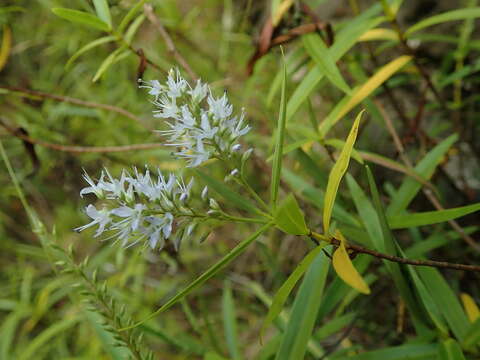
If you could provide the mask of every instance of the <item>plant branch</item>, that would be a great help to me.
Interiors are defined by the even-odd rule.
[[[158,143],[153,143],[137,144],[121,146],[114,146],[92,147],[87,146],[65,145],[51,143],[36,139],[30,137],[17,131],[5,123],[5,121],[0,118],[0,126],[4,127],[9,133],[18,138],[31,144],[41,146],[58,151],[74,153],[96,153],[119,152],[142,150],[145,150],[162,147],[165,145]]]
[[[152,6],[149,4],[144,4],[144,12],[147,18],[160,34],[164,40],[168,51],[173,57],[186,71],[193,80],[199,79],[198,78],[197,74],[193,71],[191,67],[182,55],[178,51],[175,46],[170,36],[163,25],[155,14],[154,14]]]
[[[28,95],[55,100],[61,102],[71,103],[85,107],[92,108],[96,108],[105,110],[117,113],[137,122],[142,123],[142,121],[140,118],[124,109],[112,105],[90,102],[75,98],[47,93],[18,87],[0,85],[0,89],[16,92],[26,95]]]
[[[439,268],[459,270],[474,272],[480,272],[480,266],[464,264],[452,263],[442,261],[424,260],[415,260],[391,255],[379,252],[356,245],[352,244],[346,244],[346,248],[352,250],[353,252],[365,254],[381,259],[393,262],[416,266],[425,266]],[[310,230],[309,236],[314,242],[318,243],[318,240],[327,242],[338,247],[340,245],[340,241],[334,238],[330,238],[324,235],[311,231]]]

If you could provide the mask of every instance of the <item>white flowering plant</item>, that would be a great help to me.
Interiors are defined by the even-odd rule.
[[[364,359],[368,358],[477,359],[480,353],[480,316],[476,277],[480,266],[473,264],[480,249],[473,234],[480,228],[472,213],[480,211],[480,203],[460,206],[460,199],[473,200],[478,187],[475,138],[475,61],[474,21],[480,14],[473,0],[466,7],[425,18],[404,31],[404,16],[398,17],[401,1],[385,0],[368,5],[350,1],[350,13],[340,1],[331,25],[328,14],[300,1],[244,2],[208,1],[208,14],[195,2],[139,0],[77,2],[82,10],[56,7],[58,0],[46,0],[23,6],[0,6],[1,135],[0,152],[7,171],[2,172],[1,251],[0,359],[101,358],[124,359],[184,358],[199,359]],[[453,20],[460,24],[458,37],[416,32]],[[452,48],[438,65],[438,56],[423,57],[437,40]],[[382,190],[378,189],[367,161],[381,167]],[[276,72],[275,54],[279,43],[289,47],[281,57],[283,68]],[[255,21],[265,21],[255,50],[247,39],[259,30]],[[225,85],[229,93],[199,79],[199,75]],[[17,199],[22,203],[34,234],[24,230],[28,225]],[[66,31],[67,21],[80,27],[74,32]],[[84,76],[94,64],[99,66],[94,74]],[[17,159],[22,150],[29,154],[25,161]],[[247,64],[248,78],[238,76]],[[352,115],[362,105],[369,111]],[[222,21],[211,20],[222,11]],[[448,261],[429,260],[443,255]],[[33,52],[40,44],[46,51]],[[248,65],[244,56],[253,53]]]

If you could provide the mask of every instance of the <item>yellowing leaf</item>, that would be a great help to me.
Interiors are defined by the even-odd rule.
[[[366,98],[384,82],[413,58],[410,56],[401,56],[385,65],[381,68],[362,85],[354,89],[352,95],[344,98],[340,101],[339,106],[335,107],[325,120],[320,124],[319,129],[320,137],[323,138],[333,125],[358,104]]]
[[[285,0],[277,6],[272,13],[272,23],[274,27],[277,26],[280,21],[285,13],[290,8],[293,3],[293,0]]]
[[[1,71],[7,62],[7,60],[9,56],[11,48],[11,32],[10,28],[6,25],[4,25],[3,30],[3,35],[2,42],[0,50],[0,71]]]
[[[334,253],[332,263],[335,270],[339,277],[346,283],[353,288],[360,292],[364,294],[370,294],[370,290],[369,287],[357,271],[353,265],[349,256],[346,249],[346,240],[341,233],[337,229],[336,236],[340,241],[340,244]]]
[[[385,40],[389,40],[398,41],[398,34],[394,31],[390,29],[382,28],[375,28],[377,29],[373,29],[369,30],[363,34],[357,39],[360,41],[366,41]]]
[[[339,157],[330,172],[326,191],[325,195],[323,217],[324,232],[327,236],[330,226],[330,221],[334,203],[340,182],[348,167],[350,158],[357,135],[361,116],[365,110],[362,110],[357,116],[344,145]]]
[[[480,316],[480,310],[471,296],[465,293],[461,293],[461,299],[466,312],[469,319],[472,323],[476,321]]]

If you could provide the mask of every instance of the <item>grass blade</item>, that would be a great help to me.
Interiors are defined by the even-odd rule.
[[[282,310],[287,299],[289,295],[298,281],[303,275],[313,261],[317,256],[322,249],[323,249],[324,245],[319,245],[308,253],[303,259],[297,266],[280,288],[275,295],[271,304],[267,315],[262,326],[260,333],[260,338],[262,339],[266,329],[268,328]]]
[[[279,350],[276,355],[275,360],[292,360],[303,359],[307,349],[307,345],[312,333],[322,296],[330,261],[324,253],[320,252],[313,261],[307,272],[293,304],[292,312],[286,329],[283,335]]]
[[[229,353],[232,359],[236,360],[240,360],[242,357],[238,346],[237,335],[237,325],[234,300],[233,299],[231,285],[229,281],[226,281],[224,288],[222,302],[222,311],[225,336]]]
[[[283,77],[282,82],[281,97],[280,108],[276,132],[276,138],[274,156],[273,164],[272,168],[271,191],[271,204],[273,209],[275,210],[278,198],[278,193],[279,189],[282,165],[283,147],[284,139],[285,135],[286,115],[286,65],[284,60],[283,65]]]

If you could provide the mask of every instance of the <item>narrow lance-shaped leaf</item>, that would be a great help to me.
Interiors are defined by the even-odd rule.
[[[343,78],[340,71],[333,60],[329,51],[320,36],[314,33],[313,33],[302,36],[302,41],[305,48],[316,64],[332,84],[344,92],[348,94],[352,91]]]
[[[480,318],[480,311],[477,305],[471,296],[465,293],[461,293],[461,299],[466,313],[468,318],[472,323],[476,321],[476,320]]]
[[[279,349],[275,358],[277,360],[295,360],[304,358],[307,346],[312,337],[312,333],[313,329],[321,302],[324,287],[329,267],[330,261],[323,252],[319,252],[310,266],[303,280],[295,299],[292,309],[290,318],[282,337]],[[329,252],[330,245],[327,249]]]
[[[92,80],[92,82],[96,82],[107,70],[115,61],[117,57],[118,56],[119,56],[121,52],[125,50],[125,48],[121,47],[112,52],[108,57],[104,59],[97,71]]]
[[[123,32],[130,22],[141,9],[146,0],[141,0],[133,7],[129,10],[129,11],[121,21],[119,26],[118,26],[117,30],[120,34],[123,33]]]
[[[277,202],[280,182],[282,163],[283,149],[283,145],[285,133],[286,115],[286,65],[284,60],[283,65],[283,75],[281,95],[280,109],[277,128],[273,166],[272,167],[271,192],[271,203],[274,210]]]
[[[340,240],[340,244],[333,254],[332,264],[336,272],[340,278],[353,288],[360,292],[364,294],[370,294],[370,289],[366,283],[355,268],[347,252],[346,247],[346,240],[338,229],[336,233],[336,238]]]
[[[238,360],[242,358],[240,351],[238,347],[237,334],[237,323],[235,310],[235,306],[230,282],[226,280],[224,287],[222,303],[222,311],[225,334],[227,344],[230,355],[234,360]]]
[[[328,235],[333,207],[340,182],[348,167],[351,154],[357,135],[361,117],[364,111],[361,111],[357,116],[346,140],[345,145],[341,152],[339,157],[332,169],[329,176],[325,197],[325,203],[323,215],[324,234]]]
[[[271,304],[267,315],[265,319],[262,327],[260,333],[260,338],[262,339],[265,331],[281,312],[286,301],[289,295],[298,281],[303,275],[313,261],[324,247],[323,243],[309,252],[297,266],[280,288],[275,295]]]
[[[84,53],[100,45],[113,41],[115,41],[115,36],[106,36],[97,39],[87,44],[74,53],[67,62],[65,66],[68,69],[76,59]]]
[[[0,71],[3,69],[7,62],[7,60],[10,54],[11,48],[11,30],[7,25],[3,25],[3,32],[2,41],[0,49]]]
[[[100,19],[107,23],[110,29],[112,28],[112,23],[111,16],[108,3],[107,0],[93,0],[93,2],[97,14]]]
[[[110,30],[110,26],[106,23],[94,15],[89,13],[72,9],[62,8],[53,8],[52,11],[54,14],[66,20],[80,24],[92,28],[108,32]]]
[[[363,84],[355,89],[350,96],[345,97],[331,112],[324,121],[320,124],[319,131],[323,139],[332,126],[336,124],[341,118],[362,101],[411,60],[412,56],[401,56],[385,65],[381,68]]]
[[[480,17],[480,7],[473,8],[467,8],[455,10],[447,12],[437,15],[433,16],[419,22],[412,26],[405,32],[405,36],[409,37],[408,36],[415,32],[430,26],[445,22]]]
[[[454,208],[435,211],[408,214],[404,215],[392,216],[388,218],[389,227],[392,229],[399,229],[406,228],[429,225],[451,220],[476,212],[480,210],[480,203]]]

